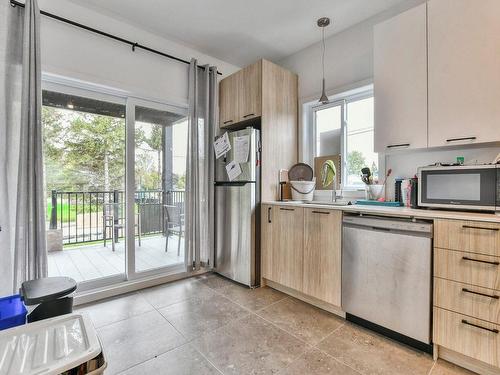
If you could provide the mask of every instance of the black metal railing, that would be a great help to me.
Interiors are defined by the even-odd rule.
[[[49,228],[62,230],[63,238],[63,244],[76,244],[97,241],[107,239],[111,239],[112,235],[110,231],[105,229],[103,217],[105,204],[115,203],[122,207],[120,218],[124,223],[125,201],[125,195],[123,190],[103,191],[60,191],[52,190],[48,211]],[[185,194],[184,190],[172,190],[168,191],[158,190],[144,190],[135,192],[135,211],[140,217],[141,226],[140,230],[142,235],[157,233],[163,233],[165,226],[164,205],[178,205],[183,211]],[[124,236],[124,228],[119,228],[118,233],[119,238]]]

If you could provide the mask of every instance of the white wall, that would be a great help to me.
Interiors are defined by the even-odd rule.
[[[187,95],[188,65],[141,50],[132,53],[131,47],[99,35],[88,32],[46,17],[42,17],[41,36],[42,70],[46,73],[64,76],[125,91],[139,97],[164,101],[174,104],[187,104]],[[207,64],[216,65],[223,74],[228,75],[240,68],[201,53],[188,47],[144,31],[119,20],[64,0],[38,0],[41,9],[142,44],[188,61],[193,57],[198,59],[199,64]]]
[[[409,0],[327,39],[326,44],[325,75],[327,91],[329,96],[372,82],[373,72],[373,26],[425,1],[423,0]],[[491,162],[500,150],[496,145],[482,148],[458,148],[443,150],[404,151],[391,155],[381,155],[380,159],[381,167],[386,169],[393,168],[393,174],[387,183],[387,199],[393,199],[394,193],[394,177],[411,177],[415,174],[418,167],[437,162],[455,161],[457,156],[464,156],[467,162]],[[282,60],[279,64],[293,71],[299,75],[299,87],[300,109],[304,103],[316,100],[320,96],[321,86],[321,44],[317,43]],[[304,124],[310,121],[306,113],[301,113],[300,132],[303,144],[299,147],[302,153],[301,160],[308,162],[309,158],[304,154],[308,153],[306,130]]]

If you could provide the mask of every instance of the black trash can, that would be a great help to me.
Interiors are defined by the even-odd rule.
[[[29,323],[61,315],[72,313],[73,309],[73,293],[77,287],[76,281],[68,277],[49,277],[23,282],[20,289],[20,294],[25,304],[28,308],[29,312],[27,316],[27,322]]]

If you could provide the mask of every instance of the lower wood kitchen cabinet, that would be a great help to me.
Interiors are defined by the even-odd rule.
[[[341,211],[294,207],[289,205],[264,205],[261,210],[262,214],[261,227],[261,255],[262,263],[261,267],[263,279],[271,281],[333,306],[340,307],[341,303],[341,229],[342,215]]]
[[[320,209],[304,209],[304,257],[303,280],[303,293],[337,306],[341,306],[341,237],[342,215],[341,211],[326,210]]]

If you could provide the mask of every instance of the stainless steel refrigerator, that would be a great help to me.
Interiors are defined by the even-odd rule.
[[[260,225],[259,221],[260,195],[260,131],[251,127],[245,129],[228,133],[231,150],[216,161],[215,188],[215,213],[216,217],[215,228],[215,271],[233,280],[252,287],[257,285],[260,281]],[[230,162],[236,160],[240,161],[241,174],[230,182],[226,168]],[[244,158],[245,140],[248,140],[248,152],[246,162]]]

